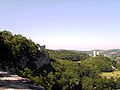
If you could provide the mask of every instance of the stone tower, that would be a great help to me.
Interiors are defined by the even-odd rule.
[[[95,57],[99,55],[100,54],[99,51],[95,51],[94,49],[93,53],[93,57]]]
[[[93,53],[93,57],[96,57],[96,51],[94,49]]]

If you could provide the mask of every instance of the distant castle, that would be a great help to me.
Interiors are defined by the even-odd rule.
[[[37,43],[38,50],[43,51],[45,51],[46,46],[45,45],[41,46],[38,44]]]
[[[43,51],[45,51],[46,47],[45,45],[41,46],[40,44],[36,44],[38,48],[38,50]],[[32,41],[30,38],[27,40]]]
[[[95,57],[101,54],[100,53],[99,51],[95,51],[94,49],[93,53],[93,57]]]

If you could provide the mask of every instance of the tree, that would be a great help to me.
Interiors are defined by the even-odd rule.
[[[84,77],[82,81],[82,90],[93,90],[93,82],[92,78]]]
[[[81,62],[82,64],[93,68],[102,72],[108,72],[112,71],[112,66],[111,68],[112,62],[112,61],[106,57],[102,56],[95,56],[97,57],[92,57],[85,60],[86,61]]]

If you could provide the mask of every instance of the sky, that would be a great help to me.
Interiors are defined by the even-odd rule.
[[[35,43],[39,43],[41,45],[46,45],[46,48],[51,49],[59,49],[78,50],[82,50],[103,49],[111,49],[120,48],[120,0],[0,0],[0,30],[7,30],[13,33],[14,34],[22,34],[22,35],[32,39]]]

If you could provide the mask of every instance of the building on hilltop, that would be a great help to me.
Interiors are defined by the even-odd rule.
[[[44,45],[42,46],[40,46],[40,50],[43,51],[45,51],[45,47],[47,46]]]
[[[101,54],[100,53],[99,51],[95,51],[94,49],[93,53],[93,57],[95,57]]]
[[[46,46],[45,45],[41,46],[38,44],[36,44],[38,48],[38,50],[43,51],[45,51]]]

